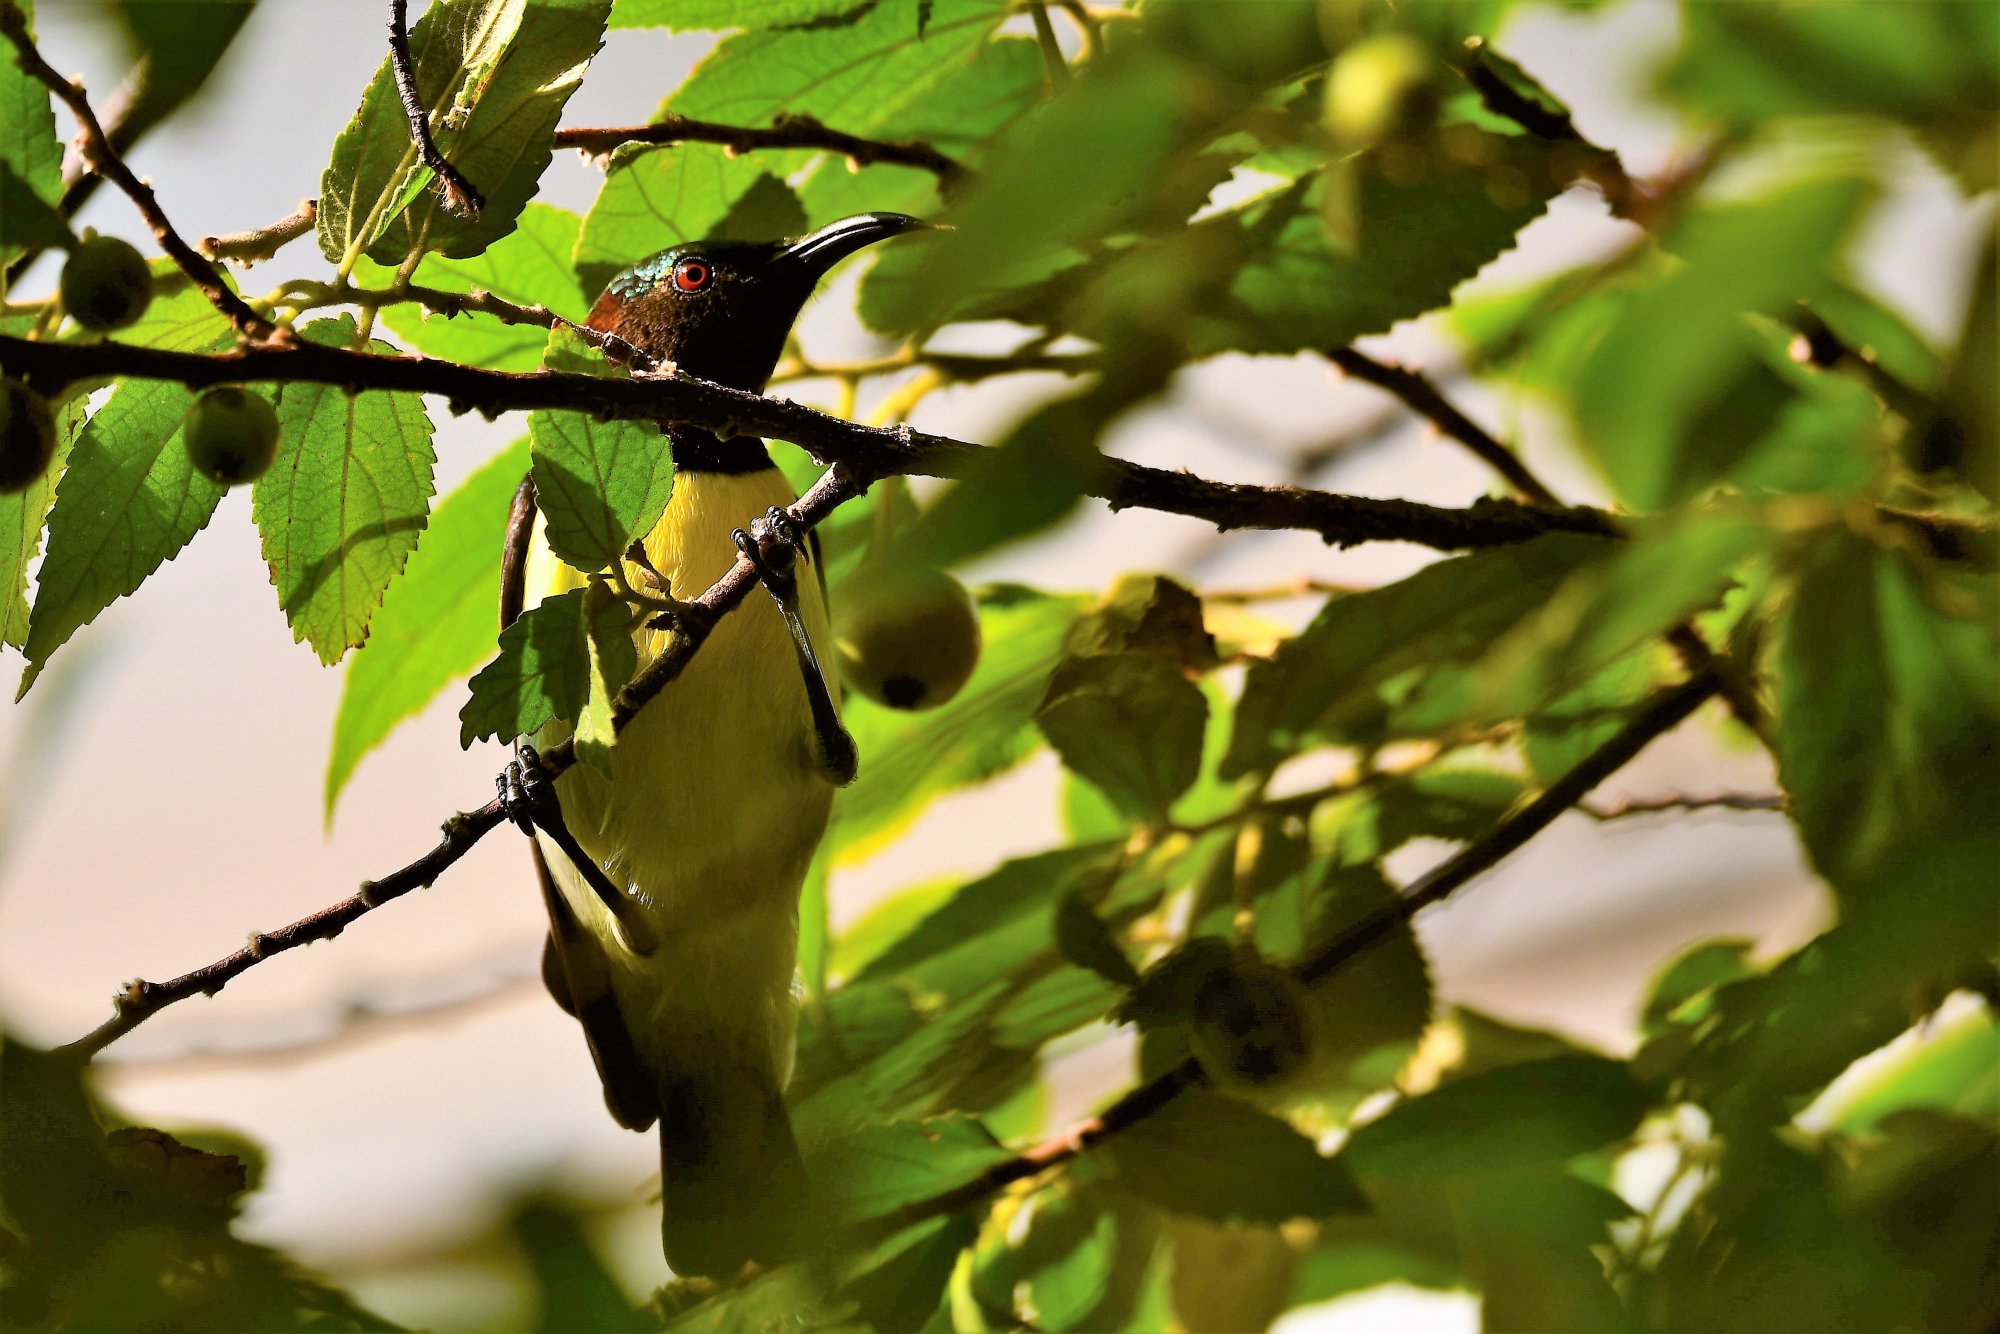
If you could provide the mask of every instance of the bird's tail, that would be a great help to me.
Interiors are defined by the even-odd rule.
[[[750,1078],[735,1079],[711,1069],[702,1080],[668,1077],[661,1082],[660,1110],[663,1186],[663,1240],[667,1262],[679,1276],[728,1277],[749,1261],[771,1264],[796,1256],[811,1211],[809,1184],[782,1095]]]

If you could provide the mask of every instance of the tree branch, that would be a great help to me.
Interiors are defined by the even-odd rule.
[[[1324,945],[1294,971],[1307,984],[1324,978],[1351,962],[1424,909],[1444,900],[1515,852],[1656,739],[1680,725],[1719,690],[1719,677],[1708,671],[1659,693],[1618,733],[1488,833],[1409,886],[1395,902],[1359,920]],[[1190,1058],[1132,1090],[1105,1109],[1015,1157],[998,1164],[970,1183],[898,1211],[865,1229],[870,1236],[887,1235],[918,1222],[967,1208],[1001,1189],[1076,1158],[1105,1139],[1155,1113],[1188,1088],[1205,1082],[1198,1060]]]
[[[436,145],[429,126],[429,116],[416,81],[407,30],[407,0],[391,0],[388,27],[391,64],[400,99],[408,122],[412,142],[423,164],[433,172],[446,203],[455,212],[475,219],[484,208],[483,196],[446,157]]]
[[[555,146],[579,149],[588,156],[605,157],[626,143],[661,145],[693,141],[720,145],[733,154],[761,150],[806,149],[840,153],[858,166],[885,163],[908,166],[931,172],[946,184],[961,178],[964,167],[923,140],[877,141],[835,130],[806,115],[779,115],[769,127],[757,128],[699,120],[668,112],[655,122],[643,126],[559,129],[555,135]]]
[[[161,248],[239,332],[262,339],[277,332],[275,327],[254,312],[226,283],[217,269],[188,245],[174,229],[149,185],[137,178],[109,142],[81,87],[64,78],[44,59],[29,34],[24,14],[13,0],[0,0],[0,28],[17,49],[22,70],[44,84],[71,109],[82,131],[79,143],[81,158],[88,167],[108,178],[129,196],[153,232]]]
[[[290,346],[250,346],[207,355],[116,343],[48,344],[0,334],[0,367],[54,384],[117,376],[172,380],[195,387],[251,381],[301,381],[442,395],[453,411],[503,412],[539,408],[567,408],[619,419],[688,422],[727,436],[751,435],[792,441],[825,463],[840,463],[870,481],[893,473],[962,478],[990,454],[983,446],[899,427],[866,427],[788,401],[771,399],[679,375],[608,378],[557,372],[500,372],[424,357],[377,355],[302,341]],[[1615,537],[1617,520],[1605,511],[1583,508],[1543,508],[1488,497],[1465,509],[1280,486],[1223,483],[1107,457],[1096,465],[1086,490],[1115,509],[1144,508],[1188,515],[1225,529],[1298,529],[1340,545],[1399,539],[1447,551],[1503,545],[1558,531]]]
[[[272,257],[278,249],[312,230],[316,222],[316,199],[304,199],[295,213],[265,227],[223,236],[207,236],[200,241],[200,251],[213,261],[234,260],[246,266]]]
[[[1541,505],[1560,505],[1560,501],[1510,449],[1458,409],[1422,374],[1402,366],[1378,361],[1352,347],[1339,347],[1324,353],[1343,373],[1385,391],[1437,426],[1444,434],[1458,441],[1508,481],[1522,498]]]
[[[1609,806],[1582,804],[1577,808],[1597,821],[1608,822],[1644,815],[1712,809],[1722,809],[1747,812],[1783,812],[1786,800],[1783,793],[1719,792],[1705,796],[1676,793],[1654,798],[1628,799]]]
[[[159,984],[135,979],[115,998],[113,1017],[60,1050],[85,1061],[166,1008],[197,994],[213,996],[235,978],[265,958],[335,936],[372,909],[432,883],[505,819],[497,798],[472,811],[456,814],[444,823],[442,840],[429,852],[378,881],[364,882],[354,895],[270,933],[252,933],[249,945],[206,966]],[[741,603],[758,582],[757,567],[747,555],[740,555],[733,565],[689,606],[665,652],[635,675],[612,702],[612,727],[618,732],[686,668],[722,616]],[[859,495],[866,486],[844,468],[831,468],[788,510],[799,531],[809,531],[845,502]],[[551,779],[575,763],[573,744],[567,740],[543,752],[543,762]],[[759,524],[755,533],[760,553],[774,557],[779,541]]]

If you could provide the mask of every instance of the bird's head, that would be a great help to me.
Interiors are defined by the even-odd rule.
[[[875,212],[847,217],[799,238],[772,242],[721,241],[688,243],[659,252],[613,278],[590,312],[587,326],[616,336],[692,375],[744,391],[761,392],[776,365],[795,319],[820,279],[841,260],[874,243],[929,224],[901,213]]]

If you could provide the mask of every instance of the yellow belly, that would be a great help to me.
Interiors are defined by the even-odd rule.
[[[544,845],[558,887],[581,922],[606,944],[622,1009],[641,1052],[679,1067],[711,1057],[766,1062],[781,1081],[791,1055],[798,894],[828,816],[834,790],[819,771],[807,697],[787,628],[773,601],[760,589],[720,621],[684,671],[625,727],[612,752],[612,777],[578,764],[556,783],[565,817],[581,846],[643,907],[663,943],[653,955],[638,959],[621,948],[605,910],[557,848]],[[695,598],[737,559],[730,533],[795,498],[782,474],[773,469],[744,474],[685,473],[678,475],[667,511],[643,545],[679,599]],[[526,574],[531,602],[582,585],[586,579],[550,554],[538,528]],[[816,573],[806,565],[798,578],[803,617],[823,663],[830,663],[827,616]],[[670,635],[641,629],[634,637],[642,667],[666,649]],[[566,728],[540,736],[542,745],[558,740]]]

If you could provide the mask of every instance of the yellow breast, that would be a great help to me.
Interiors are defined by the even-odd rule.
[[[701,922],[712,924],[735,909],[770,908],[775,897],[793,904],[830,809],[832,791],[816,763],[809,705],[787,628],[772,599],[755,590],[743,604],[721,619],[685,671],[626,726],[614,748],[611,778],[580,764],[563,775],[557,786],[566,817],[582,846],[669,931],[686,925],[698,904]],[[780,471],[769,469],[745,474],[681,473],[664,516],[643,543],[648,557],[677,598],[690,599],[709,588],[737,559],[730,533],[796,498]],[[544,597],[582,585],[586,578],[551,555],[538,530],[527,573],[530,597]],[[828,617],[816,572],[805,564],[798,580],[803,619],[823,663],[831,663]],[[671,634],[641,629],[633,635],[642,667],[666,649]]]

